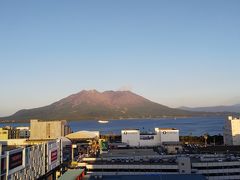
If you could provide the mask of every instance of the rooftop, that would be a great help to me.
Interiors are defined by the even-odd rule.
[[[82,169],[69,169],[68,171],[63,174],[60,178],[57,179],[61,180],[76,180],[78,176],[82,174],[84,170]]]
[[[152,150],[154,149],[113,149],[115,150],[110,150],[108,153],[100,155],[104,158],[115,157],[125,157],[142,156],[153,156],[158,155],[158,153],[154,151]]]
[[[139,131],[139,129],[135,128],[137,129],[124,128],[126,129],[122,129],[122,131]]]
[[[151,175],[116,175],[102,176],[101,180],[102,179],[107,180],[130,180],[134,179],[143,180],[166,180],[164,179],[171,180],[206,180],[206,179],[204,176],[196,174],[165,174],[157,175],[153,174]],[[85,180],[94,180],[98,178],[95,176],[90,176],[88,175],[83,178]]]
[[[228,120],[240,120],[240,117],[236,117],[230,116],[229,115]]]
[[[69,139],[94,139],[99,138],[99,131],[79,131],[72,133],[65,136]]]
[[[157,128],[155,129],[162,130],[177,130],[179,129],[173,128]]]

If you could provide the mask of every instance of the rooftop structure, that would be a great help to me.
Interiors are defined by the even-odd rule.
[[[72,140],[81,139],[99,139],[100,134],[99,131],[79,131],[66,135],[66,137]]]

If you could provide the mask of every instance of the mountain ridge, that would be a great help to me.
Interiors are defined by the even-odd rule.
[[[240,104],[235,104],[233,105],[223,105],[215,106],[199,107],[186,107],[184,106],[178,108],[180,109],[189,111],[202,112],[225,112],[240,113]]]
[[[198,112],[193,112],[170,107],[160,104],[156,103],[145,98],[130,91],[108,91],[100,92],[96,90],[84,90],[66,97],[60,100],[49,105],[37,108],[29,109],[23,109],[17,112],[10,116],[1,118],[0,119],[6,121],[10,120],[17,121],[28,121],[31,119],[54,120],[59,119],[73,120],[102,119],[117,119],[140,118],[151,118],[174,117],[181,117],[202,116],[217,115],[212,113]]]

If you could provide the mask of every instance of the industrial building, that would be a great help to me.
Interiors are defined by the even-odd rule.
[[[122,143],[125,143],[131,147],[148,147],[159,146],[163,144],[161,143],[168,142],[179,142],[179,130],[172,128],[155,128],[155,132],[154,133],[150,132],[140,132],[140,130],[138,129],[130,129],[122,130],[121,133],[122,139]]]
[[[31,129],[30,139],[56,139],[60,137],[65,136],[70,133],[71,133],[71,130],[66,120],[45,121],[41,120],[31,120],[30,123],[30,131]]]
[[[231,116],[229,116],[228,119],[225,120],[224,131],[224,144],[227,145],[240,145],[240,118],[235,118]]]

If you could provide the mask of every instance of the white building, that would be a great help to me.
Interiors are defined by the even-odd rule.
[[[159,135],[160,139],[160,141],[161,143],[166,142],[179,142],[179,130],[178,130],[174,128],[155,128],[155,132]]]
[[[224,144],[227,145],[240,145],[240,118],[234,118],[231,116],[229,116],[227,120],[226,118],[224,129]]]
[[[131,147],[135,147],[154,146],[158,146],[162,145],[163,142],[179,142],[179,130],[171,128],[155,128],[155,132],[153,133],[141,133],[139,129],[132,129],[122,130],[121,133],[122,139],[122,143],[126,143],[127,144]]]

